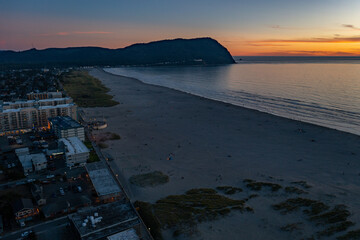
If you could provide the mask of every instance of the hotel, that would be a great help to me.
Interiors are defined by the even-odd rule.
[[[68,97],[63,98],[54,98],[38,100],[17,101],[13,102],[4,102],[0,101],[0,135],[9,132],[17,132],[29,130],[33,128],[48,127],[48,118],[59,116],[69,116],[76,120],[77,118],[77,106],[74,104],[72,99]]]

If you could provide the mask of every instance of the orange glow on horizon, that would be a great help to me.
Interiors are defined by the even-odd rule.
[[[348,40],[344,39],[338,40],[322,40],[324,41],[316,40],[277,40],[241,41],[234,43],[225,43],[223,44],[233,56],[360,56],[360,38],[357,40]]]

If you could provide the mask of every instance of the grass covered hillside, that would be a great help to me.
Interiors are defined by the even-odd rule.
[[[91,76],[85,71],[70,71],[72,72],[66,73],[62,76],[61,81],[63,85],[64,90],[68,93],[69,96],[73,98],[76,104],[81,107],[110,107],[118,104],[118,102],[114,101],[112,96],[106,93],[110,90],[104,86],[101,81]]]

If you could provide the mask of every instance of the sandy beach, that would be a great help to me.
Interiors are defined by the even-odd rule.
[[[284,187],[293,186],[292,182],[304,181],[312,187],[300,196],[322,201],[330,206],[345,204],[351,213],[349,219],[356,224],[347,230],[359,230],[360,214],[360,137],[355,135],[275,116],[257,111],[210,100],[162,87],[145,84],[135,79],[110,74],[98,69],[92,69],[89,73],[103,82],[111,91],[109,92],[119,104],[113,107],[103,108],[83,108],[87,118],[105,118],[108,123],[108,128],[93,133],[110,132],[121,135],[121,140],[105,142],[110,146],[103,150],[115,159],[111,163],[121,176],[132,201],[139,200],[153,203],[169,195],[182,194],[192,188],[212,188],[225,185],[239,187],[245,190],[230,197],[241,199],[256,192],[259,196],[248,201],[248,205],[254,209],[254,213],[232,212],[227,216],[220,219],[199,224],[197,233],[191,236],[181,236],[177,239],[301,239],[311,237],[319,227],[300,213],[282,214],[271,206],[292,197],[300,197],[283,191],[275,192],[264,190],[254,192],[245,186],[243,180],[248,179],[279,184]],[[132,175],[159,170],[169,176],[169,182],[155,187],[139,187],[127,182]],[[288,223],[299,223],[299,229],[285,231],[280,228]],[[164,239],[173,239],[170,231],[164,231]],[[348,231],[333,234],[330,239],[344,234]]]

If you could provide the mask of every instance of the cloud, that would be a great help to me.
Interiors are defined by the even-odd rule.
[[[294,30],[300,30],[301,28],[294,27],[284,26],[275,24],[273,25],[266,25],[266,27],[274,29],[278,29],[281,30],[279,29]]]
[[[113,32],[98,31],[86,31],[88,32],[84,31],[86,32],[77,31],[72,33],[77,34],[110,34]]]
[[[269,56],[358,56],[360,51],[360,50],[358,50],[355,52],[335,51],[315,51],[297,50],[290,50],[286,51],[280,51],[268,52],[264,52],[256,55]]]
[[[262,42],[257,43],[251,42],[247,42],[249,43],[245,43],[247,44],[245,45],[258,47],[271,46],[280,47],[285,46],[289,46],[289,44],[285,44],[273,43],[260,43]]]
[[[320,38],[296,39],[274,39],[262,40],[252,41],[249,43],[354,43],[359,42],[360,44],[360,36],[344,37],[339,37],[335,36],[335,37],[324,38]]]
[[[71,32],[62,32],[52,33],[48,33],[40,34],[40,36],[60,36],[77,35],[82,35],[99,34],[110,34],[113,32],[99,31],[73,31]]]
[[[67,32],[59,32],[54,35],[65,36],[70,34]]]
[[[283,28],[279,25],[270,25],[267,27],[275,29],[278,29]]]
[[[342,24],[343,27],[348,28],[355,30],[360,30],[360,28],[353,26],[355,25],[347,24]]]

